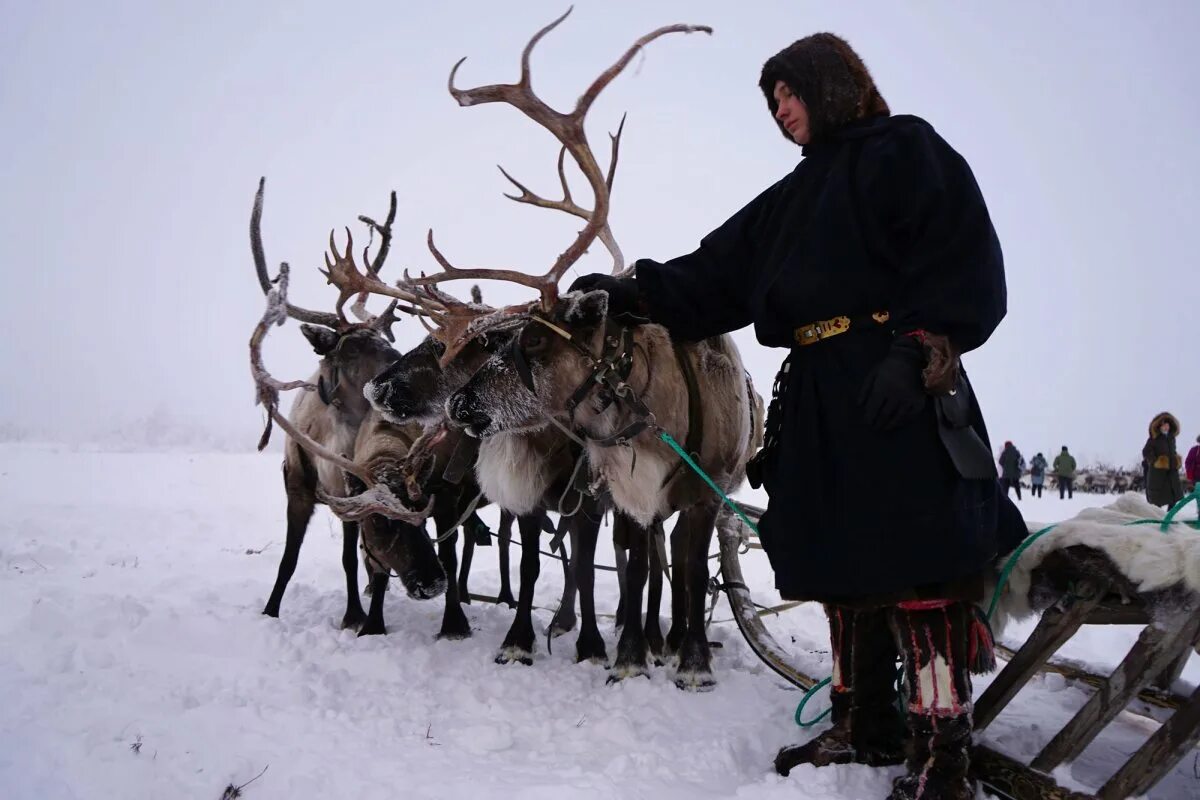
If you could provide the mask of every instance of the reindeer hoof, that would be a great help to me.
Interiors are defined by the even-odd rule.
[[[343,617],[341,624],[341,629],[356,629],[363,625],[367,619],[367,614],[360,608],[353,610],[348,610]]]
[[[560,615],[555,616],[549,627],[550,637],[557,638],[575,629],[577,622],[577,618],[574,614],[568,615]]]
[[[613,685],[621,682],[629,678],[638,677],[644,677],[649,678],[649,672],[645,665],[628,664],[626,665],[618,665],[612,669],[606,681],[606,685]]]
[[[503,665],[513,663],[518,663],[528,666],[533,666],[533,657],[531,651],[515,646],[503,647],[495,659],[495,663]]]
[[[711,673],[701,672],[681,672],[676,674],[674,681],[676,687],[684,691],[701,692],[706,692],[711,691],[716,688],[716,682]]]
[[[279,610],[277,606],[268,605],[262,612],[263,615],[273,618],[279,618]]]
[[[608,658],[604,640],[594,628],[581,633],[577,640],[576,647],[576,663],[587,661],[607,666]]]
[[[443,625],[442,629],[438,632],[435,638],[438,640],[450,640],[452,641],[463,640],[471,637],[472,633],[469,625],[458,626],[456,625]]]
[[[386,635],[387,631],[385,625],[381,622],[376,623],[369,620],[363,624],[358,633],[359,637],[375,635]]]
[[[515,609],[517,606],[517,601],[510,592],[508,593],[501,593],[496,600],[498,605],[502,604],[511,609]],[[467,602],[465,599],[463,602]]]

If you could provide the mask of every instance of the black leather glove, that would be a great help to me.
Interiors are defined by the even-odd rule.
[[[923,345],[911,336],[900,336],[894,339],[887,355],[866,377],[859,399],[867,424],[878,430],[891,430],[910,423],[918,417],[928,400],[922,377],[926,359]]]
[[[568,291],[586,291],[602,290],[608,293],[608,316],[621,322],[629,324],[643,323],[649,321],[648,310],[640,297],[634,276],[618,277],[601,273],[594,273],[579,277],[571,285]]]

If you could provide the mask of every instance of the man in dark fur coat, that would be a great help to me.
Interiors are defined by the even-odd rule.
[[[1007,312],[1002,253],[980,190],[966,162],[920,117],[893,116],[861,59],[842,38],[824,32],[800,40],[765,62],[759,85],[783,135],[802,146],[803,158],[793,170],[703,239],[697,251],[662,263],[640,259],[631,278],[585,275],[571,288],[606,289],[613,317],[646,317],[682,339],[704,339],[753,324],[762,345],[790,348],[771,403],[766,446],[748,470],[771,495],[759,531],[783,597],[824,602],[833,641],[833,727],[805,744],[783,749],[775,760],[782,775],[798,764],[863,763],[873,765],[907,763],[908,774],[896,780],[891,798],[973,798],[967,772],[971,725],[971,666],[990,668],[990,633],[977,609],[986,573],[1026,533],[1019,514],[999,489],[983,419],[957,356],[983,344]],[[907,704],[902,715],[893,684],[897,657],[904,663]],[[864,487],[863,465],[886,478]]]

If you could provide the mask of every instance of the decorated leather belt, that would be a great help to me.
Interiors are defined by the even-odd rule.
[[[801,346],[813,345],[825,339],[845,333],[853,329],[871,328],[881,326],[889,320],[890,314],[886,311],[880,311],[867,315],[851,316],[839,316],[798,327],[794,331],[794,338],[796,343]]]

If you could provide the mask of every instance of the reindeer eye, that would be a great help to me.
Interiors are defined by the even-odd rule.
[[[524,346],[527,352],[539,352],[545,349],[548,342],[547,337],[541,334],[531,334],[525,339]]]

